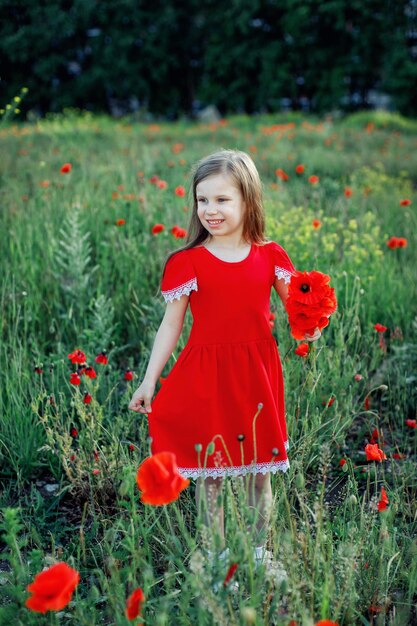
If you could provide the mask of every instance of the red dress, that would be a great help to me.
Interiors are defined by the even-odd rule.
[[[185,477],[196,478],[203,475],[212,477],[285,471],[290,467],[287,456],[288,442],[285,413],[283,377],[278,349],[269,324],[271,287],[277,277],[289,283],[294,266],[283,248],[273,241],[262,245],[252,244],[249,254],[244,260],[237,262],[224,262],[203,246],[180,251],[169,259],[161,284],[161,291],[166,303],[188,294],[193,320],[193,325],[186,345],[152,401],[148,422],[152,454],[164,451],[175,452],[179,472]],[[214,454],[206,455],[207,446],[213,440],[215,445]],[[260,402],[262,407],[254,423]]]

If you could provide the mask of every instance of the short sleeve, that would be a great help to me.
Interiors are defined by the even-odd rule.
[[[165,302],[171,302],[175,299],[180,299],[182,295],[189,295],[192,290],[198,291],[197,279],[190,257],[187,250],[182,250],[170,257],[166,265],[161,284],[161,292],[164,298]]]
[[[272,257],[272,261],[274,268],[274,275],[279,279],[283,279],[286,284],[290,282],[292,274],[294,274],[296,270],[290,258],[287,253],[280,245],[275,242],[271,242],[270,245]]]

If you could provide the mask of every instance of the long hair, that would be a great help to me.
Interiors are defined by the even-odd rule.
[[[202,224],[197,213],[197,199],[196,188],[199,183],[206,178],[213,175],[224,174],[230,175],[236,188],[240,190],[246,207],[244,216],[242,236],[246,241],[260,245],[264,244],[265,219],[263,206],[262,185],[259,174],[253,161],[249,155],[243,151],[222,149],[198,161],[192,169],[192,182],[189,192],[189,198],[193,208],[187,231],[186,244],[182,247],[177,249],[169,254],[165,261],[162,273],[163,278],[168,260],[177,252],[195,247],[210,239],[211,235]]]

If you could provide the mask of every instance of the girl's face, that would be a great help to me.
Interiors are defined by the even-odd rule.
[[[215,237],[222,237],[229,238],[232,234],[234,243],[240,242],[243,230],[244,216],[246,208],[241,192],[234,184],[230,176],[226,174],[215,174],[204,179],[196,186],[197,210],[198,216],[202,224],[209,233]]]

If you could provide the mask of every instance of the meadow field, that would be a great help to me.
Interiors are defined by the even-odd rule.
[[[417,121],[382,112],[356,113],[341,119],[308,117],[295,113],[251,117],[235,116],[210,125],[195,122],[143,123],[126,117],[118,120],[70,110],[33,123],[5,121],[0,125],[2,313],[0,443],[0,624],[25,626],[53,624],[69,625],[230,626],[311,626],[318,624],[397,626],[417,624],[417,461],[416,426],[417,370],[416,247]],[[166,308],[159,290],[163,263],[168,253],[185,244],[191,205],[188,193],[191,164],[218,148],[238,148],[252,155],[263,181],[267,236],[284,246],[299,270],[317,270],[329,274],[338,299],[338,309],[307,357],[296,355],[297,342],[290,335],[287,317],[276,292],[271,293],[272,330],[279,346],[285,374],[290,470],[271,476],[275,502],[268,543],[288,574],[279,582],[264,568],[254,569],[248,525],[255,521],[239,478],[227,478],[224,491],[226,538],[231,554],[230,564],[210,566],[204,556],[209,539],[195,505],[193,480],[174,502],[159,507],[143,503],[136,479],[137,468],[150,454],[147,417],[128,410],[128,402],[144,376],[155,334]],[[59,610],[41,613],[25,606],[35,575],[61,561],[79,572],[79,582],[69,603]],[[186,343],[193,319],[188,310],[180,340],[159,381],[160,385]],[[128,619],[125,601],[136,588],[144,593],[137,618]],[[79,349],[85,353],[89,370],[80,375],[68,355]],[[236,592],[227,581],[231,577],[240,584]],[[227,579],[216,593],[212,582]]]

